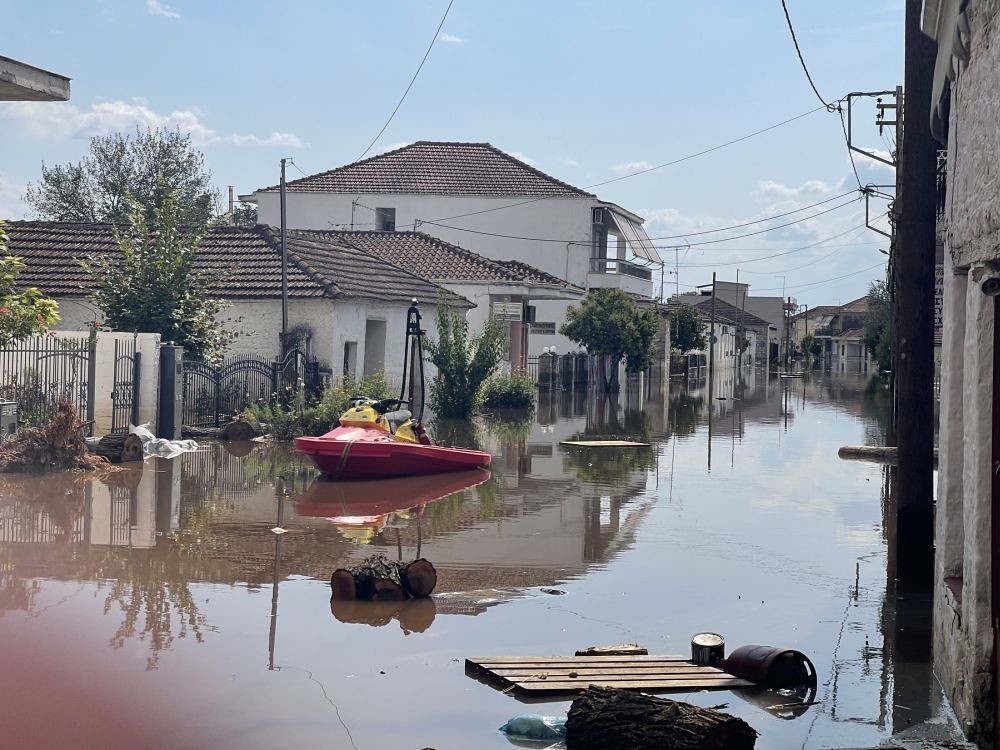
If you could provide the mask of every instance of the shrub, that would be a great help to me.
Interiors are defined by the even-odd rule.
[[[507,335],[506,324],[491,315],[480,335],[470,337],[467,320],[462,313],[451,310],[443,305],[439,305],[437,319],[438,340],[426,342],[431,361],[439,370],[430,387],[430,403],[435,416],[442,418],[468,419],[474,411],[481,385],[496,369],[502,358]]]
[[[322,435],[337,426],[339,418],[354,397],[365,396],[377,399],[391,398],[394,394],[393,385],[382,370],[369,377],[357,380],[351,377],[344,378],[325,390],[318,399],[310,400],[301,388],[283,405],[279,399],[263,400],[250,406],[242,414],[240,418],[266,426],[268,432],[275,440],[288,441],[303,435],[314,436]]]
[[[534,407],[536,402],[536,387],[532,377],[522,373],[496,375],[487,381],[482,388],[480,402],[483,409],[529,409]]]

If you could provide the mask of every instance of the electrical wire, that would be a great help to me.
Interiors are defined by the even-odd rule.
[[[438,25],[434,35],[409,83],[403,93],[392,112],[380,130],[361,154],[354,162],[361,161],[372,148],[388,127],[401,107],[423,67],[440,34],[441,30],[453,4],[454,0],[449,0],[448,5]]]
[[[876,268],[884,268],[886,264],[884,261],[877,264],[839,276],[823,280],[796,285],[790,285],[783,287],[756,289],[757,292],[764,291],[779,291],[783,289],[789,290],[792,289],[800,289],[808,287],[817,287],[843,279],[858,275],[865,272],[873,270]]]
[[[807,67],[797,39],[785,0],[781,0],[781,4],[783,9],[788,28],[800,63],[803,71],[814,93],[828,111],[832,112],[838,109],[837,105],[826,101],[817,88]]]
[[[798,120],[825,108],[817,107],[808,111],[774,124],[720,144],[647,168],[611,179],[584,186],[583,190],[587,190],[627,179],[678,164],[722,149],[750,139]],[[447,221],[491,212],[552,199],[551,195],[511,203],[456,215],[435,218],[435,221]]]
[[[721,263],[695,264],[675,264],[679,267],[694,268],[724,267],[747,264],[786,256],[813,248],[852,232],[857,232],[856,237],[860,234],[860,230],[864,230],[867,225],[861,224],[852,227],[839,233],[807,245],[787,250],[782,252],[750,259]],[[754,275],[774,275],[769,272],[758,272],[746,271]],[[849,244],[837,247],[838,251],[844,247],[856,246]]]
[[[863,190],[863,188],[855,161],[846,126],[843,110],[842,108],[838,108],[844,138],[853,172],[857,182],[859,189]]]
[[[418,220],[414,223],[433,225],[445,229],[479,235],[524,241],[550,242],[562,244],[590,244],[590,239],[544,238],[514,235],[462,228],[434,221]],[[835,206],[800,219],[764,229],[736,235],[730,237],[686,243],[691,246],[699,246],[722,243],[734,240],[763,234],[814,219],[842,208],[858,201],[861,197],[856,197]],[[689,235],[674,235],[670,236],[648,238],[652,241],[670,239]]]

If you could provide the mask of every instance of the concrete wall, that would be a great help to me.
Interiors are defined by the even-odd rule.
[[[994,709],[991,694],[995,677],[991,600],[991,545],[992,439],[994,300],[982,294],[980,283],[1000,270],[1000,174],[995,166],[1000,149],[1000,99],[995,95],[1000,86],[1000,4],[983,0],[972,0],[967,9],[971,33],[971,56],[952,85],[948,151],[948,196],[945,262],[939,453],[940,457],[936,515],[935,670],[969,739],[992,746]]]
[[[232,300],[232,306],[223,311],[219,317],[225,325],[239,334],[227,351],[227,356],[232,355],[258,354],[270,359],[278,357],[280,349],[280,338],[282,318],[280,298],[263,300]],[[291,298],[288,305],[289,331],[298,330],[310,335],[312,355],[318,359],[324,368],[336,362],[332,346],[334,325],[332,300],[324,298],[297,299]]]

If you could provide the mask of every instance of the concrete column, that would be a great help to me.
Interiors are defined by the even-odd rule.
[[[963,272],[955,272],[950,267],[950,253],[944,278],[944,324],[942,346],[942,361],[948,364],[942,368],[939,439],[939,465],[935,536],[936,540],[938,582],[944,578],[961,576],[964,552],[963,507],[964,437],[963,432],[965,335],[967,275]]]

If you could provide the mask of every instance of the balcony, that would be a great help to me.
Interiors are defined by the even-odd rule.
[[[642,297],[651,297],[653,293],[652,274],[651,270],[630,262],[611,258],[592,258],[587,283],[589,289],[607,288],[620,289],[628,293]]]
[[[592,258],[590,270],[591,274],[619,274],[628,276],[648,282],[652,282],[652,273],[650,269],[625,261],[612,258]]]

